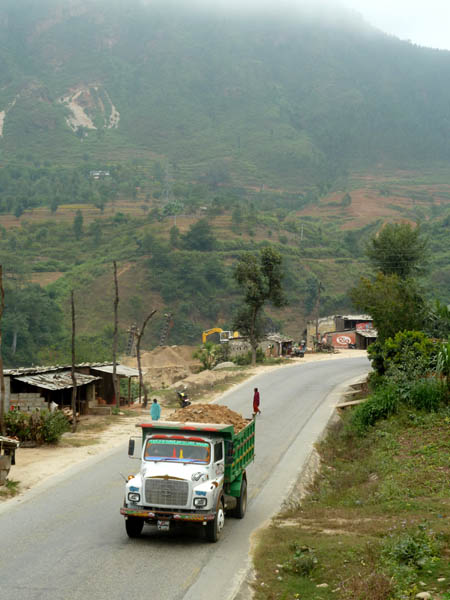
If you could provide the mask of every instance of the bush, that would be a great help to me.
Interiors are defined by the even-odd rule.
[[[300,546],[296,541],[292,545],[293,555],[283,566],[284,571],[285,570],[301,576],[309,576],[316,566],[318,562],[313,550],[307,546]]]
[[[392,384],[387,384],[382,387],[377,389],[375,393],[369,397],[367,401],[357,407],[352,413],[350,421],[350,426],[355,429],[357,433],[362,434],[371,426],[375,424],[378,420],[385,419],[394,414],[397,413],[400,402],[400,399],[397,387]]]
[[[232,357],[232,361],[236,364],[242,366],[251,364],[252,358],[252,352],[248,351],[247,353],[242,354]],[[261,348],[258,348],[256,354],[256,363],[262,363],[265,361],[265,357],[264,353]]]
[[[16,410],[8,412],[5,417],[7,435],[17,437],[21,442],[28,441],[35,442],[39,444],[48,443],[57,443],[64,432],[68,431],[70,427],[68,420],[62,412],[56,411],[52,413],[46,410],[29,414]]]
[[[445,386],[440,381],[433,378],[428,378],[416,381],[412,383],[406,403],[417,410],[422,410],[428,412],[436,412],[444,402],[446,398],[446,393]]]

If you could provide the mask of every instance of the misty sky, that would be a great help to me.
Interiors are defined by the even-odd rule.
[[[363,15],[367,21],[387,33],[392,34],[404,40],[408,39],[417,44],[430,47],[450,49],[450,0],[338,0],[344,5],[354,9]]]

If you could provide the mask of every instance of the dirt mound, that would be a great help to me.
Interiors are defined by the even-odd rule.
[[[152,352],[144,352],[141,356],[142,366],[148,368],[177,367],[188,367],[195,362],[192,358],[192,350],[190,359],[188,359],[188,353],[185,349],[181,349],[177,346],[163,346],[155,348]]]
[[[187,377],[201,368],[201,362],[191,357],[196,348],[188,346],[160,346],[151,351],[141,352],[141,362],[144,373],[144,380],[153,388],[166,387],[174,382]],[[126,357],[122,362],[129,366],[137,367],[137,358]]]
[[[233,425],[236,433],[240,431],[249,423],[239,414],[225,406],[209,404],[196,404],[176,411],[170,416],[170,420],[185,423],[189,422],[204,423],[213,423]]]

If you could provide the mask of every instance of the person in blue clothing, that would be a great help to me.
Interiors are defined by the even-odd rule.
[[[161,407],[158,403],[156,398],[155,397],[151,406],[150,413],[152,420],[159,420],[161,415]]]

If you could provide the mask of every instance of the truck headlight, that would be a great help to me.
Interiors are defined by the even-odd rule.
[[[208,479],[208,474],[203,472],[196,472],[191,475],[191,479],[196,482],[200,480],[201,478],[204,482],[205,481]]]
[[[138,493],[131,492],[129,493],[128,494],[128,499],[131,503],[132,502],[136,503],[140,501],[140,494]]]
[[[194,498],[194,506],[198,508],[201,508],[206,506],[207,504],[207,498]]]

